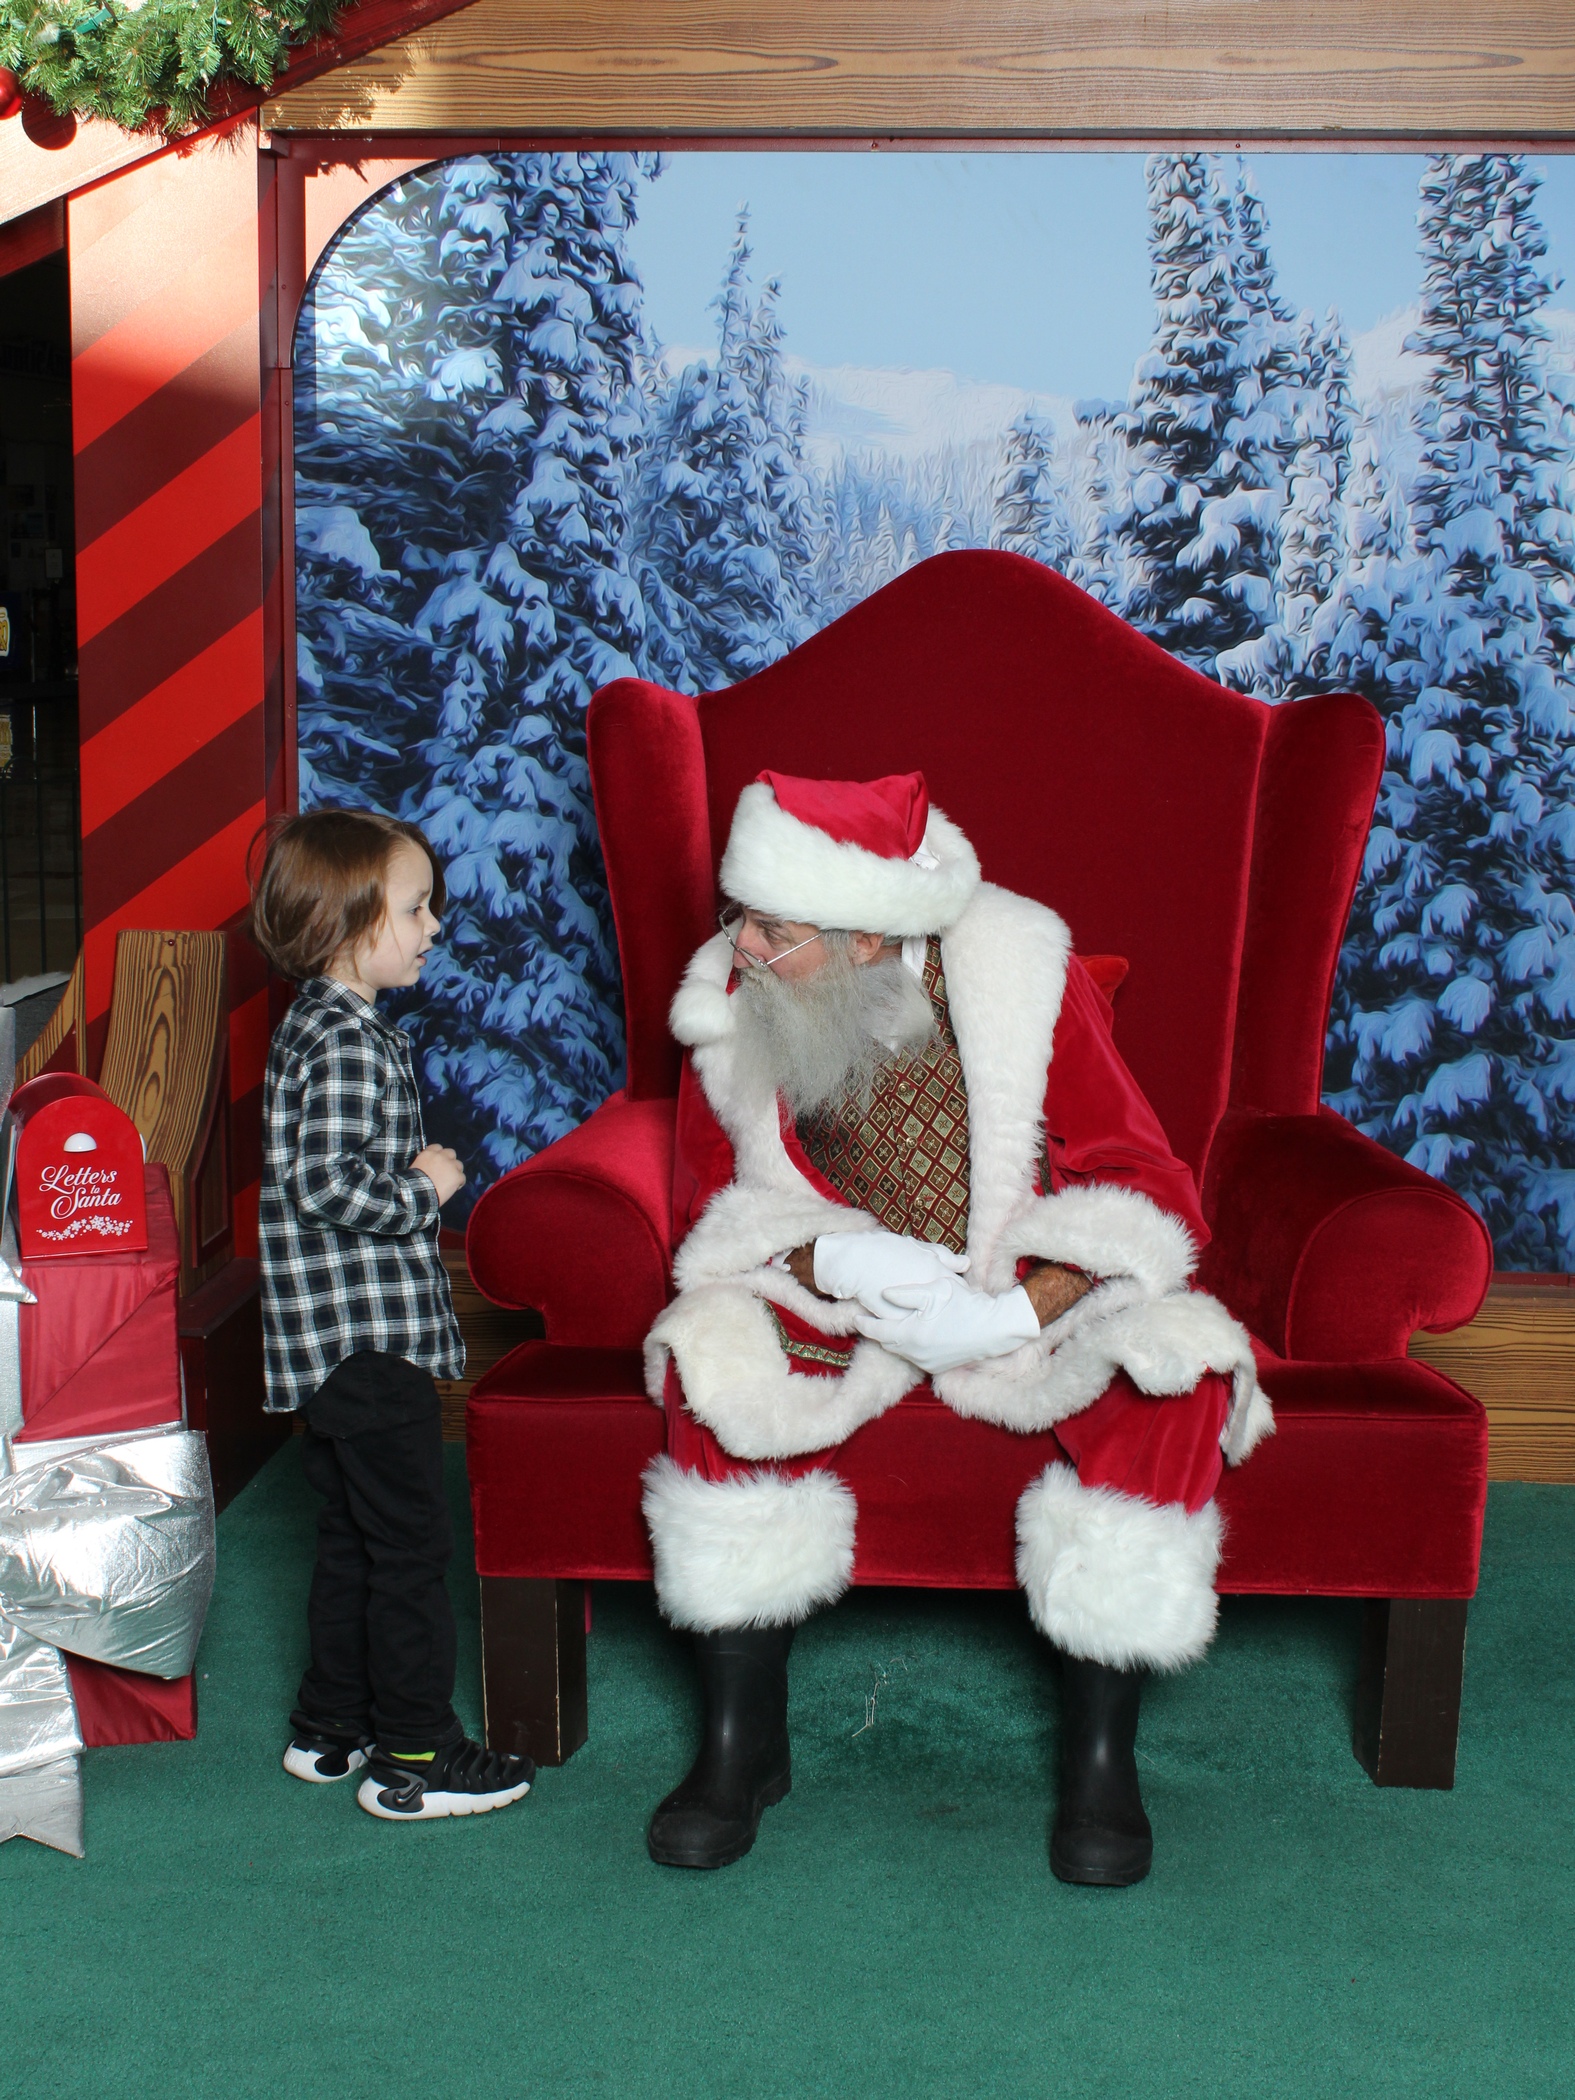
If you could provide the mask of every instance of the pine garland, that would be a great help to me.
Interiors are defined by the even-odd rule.
[[[59,113],[104,118],[132,131],[155,127],[172,136],[200,124],[208,115],[208,93],[217,81],[232,79],[260,89],[268,88],[287,64],[290,51],[331,28],[344,0],[167,0],[0,0],[0,67],[10,68],[26,92],[42,97]]]

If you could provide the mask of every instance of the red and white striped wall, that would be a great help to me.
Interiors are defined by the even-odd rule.
[[[272,286],[274,223],[269,170],[260,173],[254,125],[244,122],[225,134],[123,171],[68,201],[68,247],[71,286],[86,991],[90,1062],[96,1065],[107,1023],[116,932],[125,927],[237,930],[246,904],[245,849],[268,813],[286,805],[278,408],[272,359],[265,367],[260,317]],[[269,995],[263,963],[243,937],[230,940],[231,1078],[238,1253],[254,1247],[262,1079],[269,1032]]]

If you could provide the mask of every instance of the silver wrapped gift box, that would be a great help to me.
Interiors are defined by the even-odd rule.
[[[18,1469],[0,1479],[0,1840],[23,1834],[81,1855],[80,1799],[76,1757],[82,1745],[62,1650],[173,1680],[192,1668],[212,1588],[215,1564],[213,1499],[204,1438],[186,1430],[156,1430],[49,1450],[32,1461],[26,1444],[9,1449]]]
[[[170,1428],[35,1446],[13,1442],[22,1422],[18,1313],[37,1302],[22,1280],[7,1188],[0,1188],[0,1843],[20,1834],[81,1857],[82,1821],[78,1756],[83,1746],[64,1651],[173,1680],[192,1668],[214,1579],[214,1506],[205,1442],[200,1434]],[[15,1067],[14,1013],[0,1007],[0,1112],[10,1100]],[[0,1172],[10,1158],[9,1145],[0,1145]]]

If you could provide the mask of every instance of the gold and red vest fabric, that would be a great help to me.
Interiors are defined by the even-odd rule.
[[[1210,1238],[1192,1172],[1173,1152],[1155,1114],[1121,1057],[1112,1036],[1111,1008],[1076,957],[1071,958],[1054,1033],[1044,1099],[1044,1194],[1086,1184],[1126,1187],[1142,1195],[1184,1225],[1200,1252]],[[674,1174],[674,1244],[681,1244],[713,1197],[735,1179],[733,1147],[704,1093],[690,1054],[686,1054],[679,1091]],[[784,1109],[781,1134],[795,1166],[820,1193],[841,1203],[848,1200],[814,1164],[799,1132]],[[965,1096],[969,1075],[962,1069]]]
[[[885,1069],[864,1110],[828,1109],[799,1119],[798,1135],[810,1163],[843,1202],[870,1215],[893,1234],[940,1243],[961,1254],[966,1248],[969,1198],[969,1132],[967,1091],[949,1011],[939,940],[929,939],[922,977],[936,1020],[936,1037],[921,1052],[899,1059]]]

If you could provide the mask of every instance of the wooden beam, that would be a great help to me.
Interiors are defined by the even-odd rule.
[[[420,131],[638,135],[1140,141],[1253,137],[1294,142],[1411,141],[1451,135],[1555,139],[1575,132],[1575,10],[1556,0],[1325,0],[1315,10],[1296,0],[906,0],[573,0],[479,0],[459,14],[268,100],[262,121],[272,131]]]
[[[1481,1400],[1488,1414],[1490,1437],[1489,1478],[1575,1484],[1575,1289],[1566,1278],[1542,1284],[1505,1275],[1496,1279],[1480,1312],[1472,1322],[1447,1334],[1417,1333],[1408,1353],[1450,1376]]]

